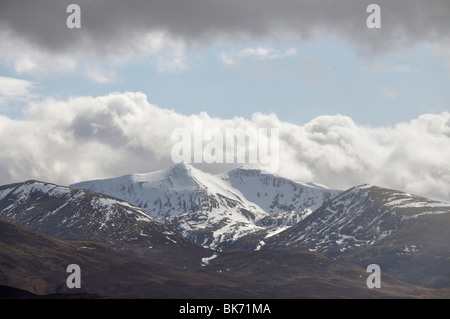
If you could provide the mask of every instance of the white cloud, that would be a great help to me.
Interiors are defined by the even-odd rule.
[[[7,77],[0,76],[0,96],[7,97],[11,97],[24,96],[28,94],[30,90],[33,85],[31,82],[25,80]]]
[[[124,46],[124,50],[112,50],[112,53],[108,54],[107,57],[117,62],[124,62],[131,61],[133,59],[141,59],[147,61],[151,65],[155,67],[158,72],[167,73],[182,71],[188,69],[187,56],[187,46],[183,41],[172,38],[169,34],[161,31],[151,31],[144,34],[136,34],[134,38],[127,40],[129,41],[128,46]]]
[[[8,112],[12,111],[13,108],[16,102],[23,103],[28,103],[32,101],[32,100],[38,96],[32,92],[33,87],[34,89],[35,84],[29,81],[21,79],[0,76],[0,110]]]
[[[117,82],[118,78],[117,74],[113,71],[109,70],[105,70],[96,65],[92,66],[86,66],[85,70],[84,71],[84,76],[93,82],[96,83],[102,84],[103,83],[112,83]]]
[[[22,75],[23,74],[31,74],[39,72],[40,67],[37,63],[28,57],[23,57],[17,59],[14,64],[14,68],[17,73]]]
[[[274,115],[255,113],[251,119],[240,118],[226,119],[212,118],[205,113],[188,116],[150,104],[144,94],[127,92],[95,97],[79,97],[61,101],[49,99],[31,105],[23,120],[14,120],[0,115],[0,184],[34,178],[57,183],[66,184],[88,179],[112,177],[129,173],[153,171],[172,164],[171,151],[174,144],[170,137],[174,128],[186,128],[192,131],[196,120],[201,120],[204,128],[213,127],[223,131],[227,128],[279,128],[280,144],[280,175],[306,182],[311,181],[343,189],[366,182],[430,197],[450,201],[450,113],[434,114],[425,114],[407,123],[400,123],[393,127],[367,127],[356,124],[351,118],[342,115],[320,116],[303,125],[282,122]],[[210,171],[227,170],[230,165],[217,164],[209,166]]]
[[[280,59],[297,55],[296,49],[292,48],[287,49],[283,51],[270,47],[258,47],[254,48],[246,48],[236,52],[222,52],[220,55],[220,59],[223,64],[230,66],[235,64],[243,60],[269,60]]]

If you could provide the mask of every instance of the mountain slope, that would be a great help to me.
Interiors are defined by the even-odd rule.
[[[229,183],[230,187],[238,190],[244,195],[246,199],[256,204],[269,214],[269,215],[258,220],[256,224],[265,228],[276,228],[292,226],[304,218],[323,204],[338,195],[342,191],[330,189],[323,186],[310,183],[306,184],[295,181],[272,174],[268,173],[263,173],[258,169],[253,169],[245,167],[240,167],[221,175],[222,179]]]
[[[450,289],[429,289],[403,282],[396,277],[382,273],[382,289],[369,289],[365,283],[370,273],[366,272],[367,264],[363,267],[343,261],[338,261],[328,258],[317,252],[303,251],[261,250],[248,252],[226,252],[210,261],[208,268],[220,273],[230,274],[235,278],[239,278],[244,282],[250,278],[253,283],[257,283],[256,289],[269,285],[270,289],[266,296],[270,298],[450,298]]]
[[[52,238],[29,230],[23,227],[0,220],[0,285],[22,289],[39,295],[84,293],[122,298],[218,298],[243,297],[251,295],[251,291],[244,286],[237,290],[239,284],[237,280],[218,278],[217,273],[207,273],[203,271],[184,269],[179,269],[130,256],[91,242],[69,242]],[[80,266],[81,272],[81,289],[69,289],[66,284],[66,280],[69,275],[66,270],[69,264],[76,264]]]
[[[221,175],[221,178],[229,183],[234,189],[238,189],[245,197],[248,200],[255,203],[265,211],[270,214],[309,210],[311,212],[317,209],[323,204],[339,194],[342,191],[329,189],[325,187],[309,183],[305,184],[271,174],[267,173],[261,173],[261,170],[242,167],[230,171],[225,174]]]
[[[287,249],[308,249],[324,253],[328,256],[362,264],[375,263],[380,265],[384,270],[394,272],[403,280],[433,287],[450,287],[450,204],[436,201],[394,190],[368,185],[362,185],[348,190],[327,203],[296,225],[266,240],[265,248],[283,247]]]
[[[189,242],[143,210],[128,203],[108,196],[87,191],[73,189],[48,183],[32,181],[22,183],[0,186],[0,219],[18,224],[40,233],[57,238],[67,240],[82,241],[86,240],[96,242],[109,247],[126,250],[153,258],[158,255],[159,261],[164,262],[163,255],[170,259],[170,254],[178,260],[177,253],[185,249],[188,256],[188,250],[196,259],[195,264],[200,265],[200,259],[210,253]],[[165,250],[168,254],[160,253]]]
[[[102,180],[77,183],[69,187],[93,191],[123,199],[146,210],[149,214],[165,220],[174,229],[187,238],[203,246],[217,249],[231,241],[252,232],[258,231],[261,227],[256,226],[254,221],[268,215],[255,204],[247,201],[242,194],[217,177],[199,170],[186,163],[181,163],[159,171],[146,174],[127,175],[122,177]]]
[[[72,188],[89,190],[119,198],[144,209],[150,214],[164,220],[172,228],[190,240],[202,246],[220,250],[226,249],[240,238],[255,233],[280,231],[298,222],[322,204],[337,195],[340,191],[328,189],[322,186],[300,183],[269,174],[261,174],[260,170],[241,168],[216,176],[203,172],[186,163],[180,163],[159,171],[145,174],[137,174],[108,179],[82,182],[71,185]]]
[[[250,253],[228,254],[210,261],[210,265],[198,270],[178,269],[129,256],[91,242],[66,242],[33,232],[23,227],[0,220],[0,286],[7,286],[22,289],[39,295],[58,294],[55,298],[78,298],[70,294],[82,294],[79,298],[87,298],[91,294],[121,298],[170,298],[174,299],[249,298],[381,298],[401,297],[406,298],[446,298],[449,294],[444,290],[433,290],[409,285],[386,278],[386,284],[383,289],[368,289],[365,285],[366,274],[363,269],[353,265],[341,264],[312,252],[298,253],[265,251]],[[69,275],[66,271],[68,264],[78,264],[81,269],[81,289],[68,289],[65,281]],[[21,292],[22,297],[29,298],[30,296]]]
[[[182,162],[165,169],[145,174],[133,174],[115,178],[82,182],[70,185],[71,188],[88,190],[119,198],[143,209],[152,215],[159,218],[168,218],[185,213],[203,211],[211,211],[218,208],[236,207],[246,211],[248,219],[254,219],[263,214],[257,206],[245,200],[241,193],[229,187],[218,178],[210,174],[201,171],[186,163]]]

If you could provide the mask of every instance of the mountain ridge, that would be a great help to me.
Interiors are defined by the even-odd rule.
[[[242,168],[218,175],[205,174],[184,163],[153,173],[124,175],[129,185],[113,184],[116,190],[132,191],[157,188],[171,200],[164,210],[173,213],[157,218],[144,209],[117,198],[87,190],[65,187],[45,182],[33,181],[0,186],[0,218],[16,223],[61,240],[89,240],[132,255],[136,254],[158,264],[211,272],[226,272],[225,263],[237,271],[230,279],[246,282],[245,275],[253,269],[259,273],[251,279],[259,281],[271,274],[283,275],[283,270],[277,271],[271,267],[285,266],[285,263],[302,263],[311,257],[311,261],[327,258],[329,262],[337,262],[342,266],[366,268],[370,263],[381,266],[383,275],[408,284],[435,289],[450,289],[450,204],[429,199],[400,191],[367,184],[359,185],[344,191],[331,190],[321,185],[299,183],[274,175],[262,174],[259,170]],[[297,278],[303,278],[289,265],[285,270]],[[251,196],[262,199],[256,204],[246,198]],[[282,258],[274,263],[263,258]],[[177,211],[179,207],[191,207],[195,209]],[[181,201],[189,199],[194,201],[183,206]],[[264,265],[250,265],[251,262],[264,262]],[[290,280],[283,281],[288,286],[292,288]],[[313,212],[311,207],[321,204]],[[121,177],[112,180],[122,182]],[[311,270],[317,267],[313,261]],[[338,273],[345,270],[337,267]]]
[[[323,253],[328,257],[360,264],[376,263],[390,273],[394,273],[405,281],[430,287],[446,287],[450,286],[450,219],[450,204],[437,201],[395,190],[364,184],[345,191],[292,227],[265,240],[265,245],[260,249],[271,249],[275,247],[290,250],[299,250],[306,249]]]
[[[242,167],[223,174],[214,175],[203,172],[186,163],[182,162],[158,171],[142,174],[133,174],[115,178],[88,181],[71,184],[71,188],[88,190],[120,198],[146,210],[151,215],[164,220],[168,225],[188,239],[202,246],[214,249],[225,249],[236,240],[249,234],[269,228],[290,226],[311,213],[312,209],[339,193],[341,191],[299,183],[271,174],[262,174],[260,170]],[[290,219],[278,213],[290,212]],[[257,196],[254,190],[260,190],[262,196]],[[240,173],[240,184],[236,180]],[[285,194],[289,194],[289,198],[284,198]],[[247,184],[242,181],[245,176]],[[248,200],[249,195],[253,200]]]
[[[197,261],[190,262],[190,257],[182,258],[183,262],[200,264],[201,257],[205,257],[209,252],[188,241],[161,222],[140,208],[134,206],[127,202],[105,195],[83,190],[79,190],[53,184],[36,181],[25,182],[0,186],[0,218],[52,237],[67,240],[81,241],[88,240],[113,248],[125,251],[131,250],[152,259],[157,250],[159,259],[165,254],[161,251],[168,251],[168,262],[177,262],[171,256],[175,256],[170,250],[179,251],[185,249],[191,252]]]

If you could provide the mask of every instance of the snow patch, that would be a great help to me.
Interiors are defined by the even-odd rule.
[[[265,242],[261,240],[258,244],[256,248],[255,247],[255,251],[257,251],[261,249],[261,247],[265,245]]]
[[[216,258],[217,257],[219,256],[216,254],[211,255],[213,256],[202,258],[201,261],[201,266],[207,266],[211,260]]]

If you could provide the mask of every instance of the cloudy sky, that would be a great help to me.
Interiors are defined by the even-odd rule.
[[[378,184],[450,202],[450,3],[446,0],[425,1],[305,0],[219,0],[111,1],[8,0],[0,2],[0,184],[36,179],[67,185],[82,180],[156,170],[172,164],[171,155],[173,130],[180,127],[190,129],[201,119],[204,127],[225,128],[279,128],[281,166],[277,173],[306,182],[311,181],[342,189],[363,183]],[[381,7],[381,29],[368,29],[366,8],[372,2]],[[67,5],[77,3],[81,9],[81,29],[67,29]],[[199,165],[212,172],[225,171],[230,165]]]

